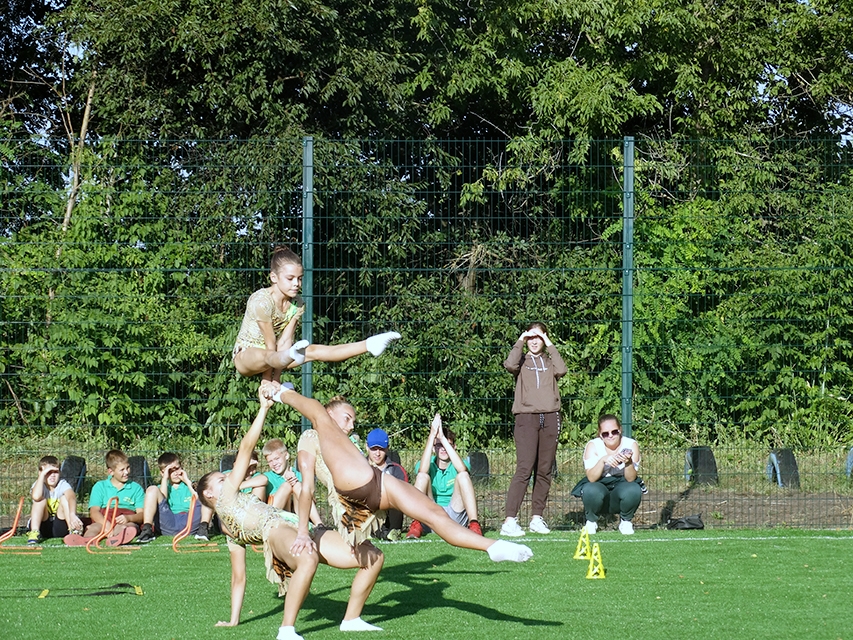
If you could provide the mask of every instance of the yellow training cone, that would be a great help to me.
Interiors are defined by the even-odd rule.
[[[573,559],[591,559],[591,552],[589,534],[584,526],[580,536]]]
[[[599,544],[595,543],[593,546],[589,564],[588,572],[586,576],[587,579],[605,579],[605,571],[603,565]]]

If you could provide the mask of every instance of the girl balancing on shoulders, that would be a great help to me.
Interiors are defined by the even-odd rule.
[[[287,247],[279,247],[274,250],[271,260],[270,273],[271,286],[257,290],[250,296],[233,351],[232,359],[237,371],[245,377],[262,375],[264,380],[273,383],[277,392],[281,372],[311,361],[338,362],[368,352],[377,357],[382,354],[390,342],[401,337],[399,333],[389,332],[378,334],[361,341],[337,345],[310,344],[304,340],[294,343],[296,326],[304,311],[304,303],[299,295],[304,269],[298,256]]]

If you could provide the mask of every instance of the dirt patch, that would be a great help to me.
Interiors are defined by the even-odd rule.
[[[806,493],[782,489],[763,494],[739,492],[703,486],[686,489],[680,492],[652,490],[645,494],[634,520],[635,528],[642,529],[663,526],[669,518],[677,518],[700,513],[706,528],[750,528],[779,527],[853,529],[853,496],[833,493]],[[550,527],[560,529],[576,529],[583,525],[585,518],[581,500],[570,495],[570,488],[558,487],[556,491],[552,490],[544,516]],[[480,519],[490,529],[499,529],[504,517],[505,491],[478,491],[478,504],[482,514]],[[519,515],[519,522],[524,526],[531,516],[528,492]],[[614,529],[617,523],[615,516],[608,520],[607,526]]]

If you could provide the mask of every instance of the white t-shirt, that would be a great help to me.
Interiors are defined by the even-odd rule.
[[[584,462],[584,466],[585,470],[592,469],[602,458],[612,455],[607,449],[604,442],[601,438],[595,438],[588,443],[585,453]],[[605,464],[602,475],[602,477],[624,475],[625,463],[621,463],[615,467],[611,467]],[[634,439],[622,436],[620,450],[629,448],[635,452],[639,451],[636,441]],[[639,456],[632,460],[635,470],[639,470]]]
[[[54,517],[57,513],[60,500],[67,490],[72,490],[71,485],[64,479],[60,479],[54,489],[51,491],[46,482],[44,483],[43,490],[43,496],[47,502],[47,514]],[[36,482],[32,484],[31,491],[36,486]]]

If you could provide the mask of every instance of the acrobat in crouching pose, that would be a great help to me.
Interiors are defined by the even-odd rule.
[[[375,335],[361,341],[337,345],[310,344],[304,340],[294,343],[297,322],[304,312],[304,303],[299,295],[303,274],[303,268],[299,256],[286,247],[279,247],[273,252],[270,269],[270,278],[272,285],[255,291],[248,300],[244,317],[235,344],[232,357],[235,367],[240,374],[247,377],[261,375],[264,380],[272,382],[277,392],[281,371],[312,361],[337,362],[368,352],[376,357],[382,354],[390,342],[401,337],[399,333],[389,332]]]
[[[295,622],[308,591],[319,562],[346,569],[367,566],[366,573],[372,573],[373,584],[382,566],[382,557],[354,558],[350,547],[333,531],[307,531],[318,553],[302,553],[303,544],[296,548],[298,519],[295,514],[278,509],[261,501],[253,494],[240,492],[238,479],[244,477],[251,461],[251,456],[260,437],[267,414],[272,404],[273,386],[263,382],[259,389],[260,407],[257,416],[241,441],[232,472],[229,476],[215,470],[200,479],[196,488],[201,502],[215,510],[227,534],[232,567],[231,590],[231,615],[229,621],[219,621],[216,626],[235,626],[239,623],[246,583],[246,545],[263,544],[268,579],[279,586],[279,592],[285,595],[283,619],[276,640],[302,640],[295,630]],[[352,598],[357,602],[364,605],[359,593]]]

